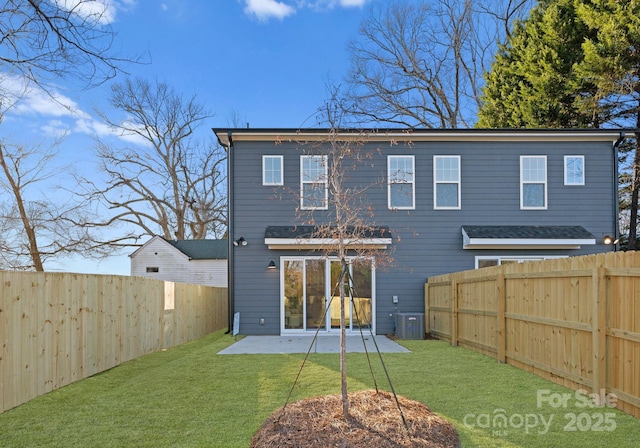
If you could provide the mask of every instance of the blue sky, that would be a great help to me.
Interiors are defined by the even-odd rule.
[[[234,114],[253,127],[295,127],[314,126],[313,114],[327,97],[327,84],[338,84],[349,70],[348,41],[357,37],[359,25],[371,6],[386,0],[98,0],[106,5],[105,21],[116,34],[113,46],[121,56],[145,55],[149,63],[128,65],[123,68],[133,76],[165,82],[187,97],[194,94],[214,115],[200,131],[208,134],[211,128],[232,126],[231,118]],[[6,114],[0,129],[3,138],[20,143],[48,145],[59,135],[67,135],[60,147],[61,164],[71,162],[82,170],[93,169],[94,137],[108,138],[111,131],[96,117],[96,108],[109,112],[106,101],[109,84],[89,90],[78,90],[61,79],[55,81],[53,91],[59,102],[54,102],[44,93],[32,90]],[[53,270],[113,274],[129,274],[129,258],[125,255],[96,263],[80,260],[48,267]],[[5,78],[2,85],[17,88],[22,84],[19,79]],[[34,197],[40,192],[32,191]]]
[[[325,82],[329,79],[339,81],[348,68],[347,41],[356,35],[360,21],[366,10],[366,0],[283,1],[267,0],[173,0],[160,3],[140,1],[133,12],[122,15],[120,36],[124,42],[136,42],[137,49],[144,50],[148,46],[153,61],[150,66],[135,68],[148,77],[162,76],[163,80],[185,92],[195,92],[217,113],[212,125],[227,126],[230,113],[234,111],[247,119],[252,127],[296,127],[304,125],[307,118],[326,96]]]

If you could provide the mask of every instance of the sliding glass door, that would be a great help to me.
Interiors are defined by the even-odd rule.
[[[313,329],[324,326],[323,316],[324,318],[325,296],[325,264],[324,260],[317,260],[309,259],[305,260],[306,274],[305,309],[306,321],[305,329]]]
[[[282,332],[314,331],[318,329],[323,332],[337,331],[340,327],[340,296],[339,283],[341,264],[338,259],[325,259],[310,257],[297,257],[293,258],[283,258],[281,279],[282,287]],[[344,284],[345,310],[345,324],[348,332],[361,328],[374,328],[374,270],[372,261],[368,259],[355,258],[349,260],[348,266],[349,274],[345,276]]]

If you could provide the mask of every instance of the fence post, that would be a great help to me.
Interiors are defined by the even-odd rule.
[[[497,358],[500,363],[506,363],[506,323],[505,319],[506,303],[506,282],[504,273],[501,269],[496,278],[496,286],[497,308]]]
[[[451,293],[452,303],[452,307],[451,320],[452,318],[451,327],[451,346],[458,346],[458,302],[457,298],[458,294],[457,289],[457,281],[453,275],[451,278],[451,287],[452,289]]]
[[[426,284],[425,282],[424,298],[425,308],[424,321],[424,325],[425,333],[428,334],[430,333],[430,329],[429,308],[429,286],[428,281]]]
[[[592,288],[593,292],[592,305],[592,339],[594,359],[593,360],[593,393],[599,393],[606,388],[606,343],[607,321],[606,311],[607,309],[607,285],[605,267],[598,260],[593,270],[593,281]]]

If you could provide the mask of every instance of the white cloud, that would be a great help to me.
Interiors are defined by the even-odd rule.
[[[92,136],[105,137],[103,136],[115,135],[108,126],[94,119],[90,118],[82,118],[75,121],[74,132],[80,133]]]
[[[52,97],[41,91],[32,89],[27,92],[24,97],[20,98],[13,109],[14,113],[22,115],[37,115],[59,117],[84,115],[76,103],[69,98],[59,94],[56,94]]]
[[[40,128],[45,135],[51,137],[55,139],[59,139],[69,133],[69,128],[66,123],[61,120],[51,120]]]
[[[84,134],[93,137],[114,137],[127,142],[146,146],[147,142],[138,135],[133,133],[124,133],[114,130],[85,111],[72,99],[58,92],[52,91],[48,93],[38,88],[29,85],[27,80],[12,76],[0,74],[0,90],[7,103],[0,112],[9,115],[27,117],[33,123],[37,123],[43,134],[54,138],[71,132]],[[134,126],[129,123],[124,123],[129,127]]]
[[[102,138],[107,137],[113,137],[126,142],[134,144],[138,146],[148,146],[149,142],[137,133],[133,132],[126,132],[120,129],[115,129],[102,122],[96,120],[91,117],[79,119],[75,122],[74,132],[82,133],[88,135]],[[136,126],[132,123],[123,120],[122,126],[129,129],[134,129]]]
[[[338,6],[345,8],[350,8],[363,6],[370,0],[316,0],[308,3],[314,7],[334,8]]]
[[[59,7],[68,11],[72,11],[79,16],[97,23],[104,25],[112,24],[115,21],[118,11],[130,11],[136,4],[137,0],[54,0]]]
[[[338,7],[343,7],[347,8],[352,7],[361,7],[372,0],[309,0],[305,1],[299,2],[300,6],[304,6],[308,7],[312,9],[321,10],[332,9]]]
[[[139,134],[134,132],[129,132],[119,131],[117,137],[122,140],[135,144],[139,146],[150,146],[150,142]],[[137,127],[142,131],[142,126],[136,126],[132,123],[127,122],[123,122],[124,126],[129,129],[133,129]]]
[[[245,5],[244,12],[249,15],[253,15],[261,21],[266,21],[272,18],[276,18],[281,20],[295,13],[296,12],[294,8],[282,2],[275,0],[245,0]]]
[[[114,0],[55,0],[58,6],[68,11],[71,11],[79,16],[104,25],[110,24],[115,21],[117,10],[117,5]]]
[[[244,12],[249,15],[252,15],[262,21],[267,21],[272,18],[276,18],[282,20],[287,17],[296,13],[296,9],[308,8],[312,10],[330,10],[339,7],[347,8],[362,7],[371,0],[299,0],[295,1],[296,7],[289,5],[283,1],[273,0],[242,0],[245,4]]]
[[[75,101],[57,92],[48,93],[37,87],[30,85],[28,80],[16,76],[6,75],[0,77],[0,83],[2,91],[2,97],[6,102],[2,112],[20,115],[38,115],[54,117],[60,117],[78,115],[84,115]]]
[[[344,7],[360,7],[364,6],[367,2],[369,0],[339,0],[340,5]]]

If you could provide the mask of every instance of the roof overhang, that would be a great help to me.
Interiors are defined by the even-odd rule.
[[[337,247],[342,243],[348,249],[365,249],[369,250],[378,249],[385,249],[392,244],[392,239],[390,231],[387,227],[379,227],[358,233],[359,232],[352,232],[358,235],[350,238],[344,238],[341,243],[340,238],[334,238],[316,237],[317,231],[315,227],[311,226],[269,226],[265,233],[265,243],[269,249],[324,250],[329,250]]]
[[[304,249],[317,250],[330,249],[339,245],[339,239],[313,238],[296,238],[292,239],[276,238],[265,238],[265,243],[269,249]],[[361,239],[344,239],[343,242],[347,249],[386,249],[392,242],[391,238],[363,238]]]
[[[623,134],[623,130],[589,129],[346,129],[336,132],[330,129],[316,128],[301,129],[285,128],[219,128],[213,130],[220,143],[227,148],[232,141],[249,141],[298,142],[325,141],[333,139],[344,141],[387,142],[456,141],[509,141],[513,142],[522,141],[582,141],[586,142],[603,141],[617,142]]]
[[[596,245],[596,238],[580,226],[462,226],[463,249],[580,249],[582,245]]]

